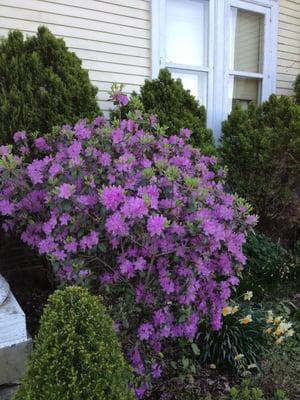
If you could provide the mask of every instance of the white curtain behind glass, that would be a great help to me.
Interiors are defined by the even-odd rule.
[[[195,0],[166,0],[166,63],[200,66],[207,66],[207,44],[208,40],[207,36],[208,26],[208,5],[207,1]]]

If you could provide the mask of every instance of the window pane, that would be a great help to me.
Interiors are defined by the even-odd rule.
[[[237,71],[255,72],[258,73],[263,72],[263,57],[264,35],[264,15],[257,13],[235,8],[232,8],[231,28],[232,36],[232,41],[231,68]]]
[[[230,99],[230,107],[232,107],[238,102],[240,103],[243,109],[246,109],[251,101],[256,103],[260,103],[261,95],[261,80],[252,78],[236,77],[230,76],[230,94],[229,92]]]
[[[208,24],[208,0],[166,0],[166,62],[189,65],[206,66],[207,64]]]
[[[181,78],[184,88],[190,90],[191,94],[199,101],[199,103],[206,106],[207,102],[207,73],[205,72],[186,71],[180,70],[170,69],[170,70],[174,79]]]

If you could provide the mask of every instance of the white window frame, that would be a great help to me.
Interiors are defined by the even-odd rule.
[[[165,59],[165,20],[166,0],[152,0],[151,6],[152,22],[152,79],[157,78],[160,69],[166,67],[173,67],[184,70],[202,71],[207,72],[208,76],[207,91],[207,126],[213,130],[216,139],[219,139],[221,132],[221,123],[227,118],[229,106],[229,76],[233,75],[257,78],[262,79],[262,101],[266,100],[276,89],[277,38],[278,20],[278,0],[209,0],[208,56],[208,67],[187,66],[166,64]],[[230,22],[231,7],[235,7],[264,14],[265,18],[264,52],[263,73],[251,73],[239,71],[230,71],[229,66]]]

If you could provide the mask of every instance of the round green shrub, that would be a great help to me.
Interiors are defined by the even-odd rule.
[[[223,124],[223,134],[221,138],[220,154],[222,161],[228,168],[228,183],[231,189],[251,203],[260,217],[260,224],[265,233],[272,235],[276,238],[280,237],[289,242],[293,242],[299,232],[300,218],[300,107],[291,99],[285,96],[278,97],[272,94],[269,100],[258,106],[251,104],[247,110],[242,110],[238,104]]]
[[[198,103],[194,96],[192,96],[189,90],[184,89],[181,79],[173,79],[168,69],[160,70],[158,78],[153,80],[146,80],[142,87],[139,95],[134,94],[142,101],[144,112],[157,115],[159,124],[167,127],[166,132],[169,135],[178,134],[182,128],[187,128],[191,130],[191,141],[193,145],[201,148],[202,153],[207,154],[214,154],[215,151],[212,131],[206,128],[206,108]],[[130,103],[127,108],[130,108]]]
[[[63,290],[58,290],[51,296],[42,316],[40,329],[36,339],[35,348],[30,359],[25,377],[19,390],[13,400],[127,400],[134,398],[128,386],[128,381],[130,374],[112,325],[112,321],[106,313],[105,308],[96,297],[89,294],[86,288],[70,287]]]
[[[97,89],[90,83],[87,71],[82,68],[80,59],[67,48],[64,41],[55,37],[46,27],[39,27],[37,35],[25,39],[20,31],[11,31],[8,36],[0,42],[0,143],[11,142],[13,132],[22,130],[31,131],[50,132],[53,126],[68,123],[74,123],[82,118],[92,118],[100,113],[96,100]]]

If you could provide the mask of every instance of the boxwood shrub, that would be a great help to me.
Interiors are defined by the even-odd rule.
[[[124,359],[122,352],[112,325],[112,321],[98,298],[89,294],[87,289],[73,286],[56,292],[51,296],[42,316],[40,329],[36,339],[35,348],[29,361],[28,369],[21,386],[14,398],[14,400],[119,400],[126,400],[133,399],[133,395],[128,387],[129,371]]]

